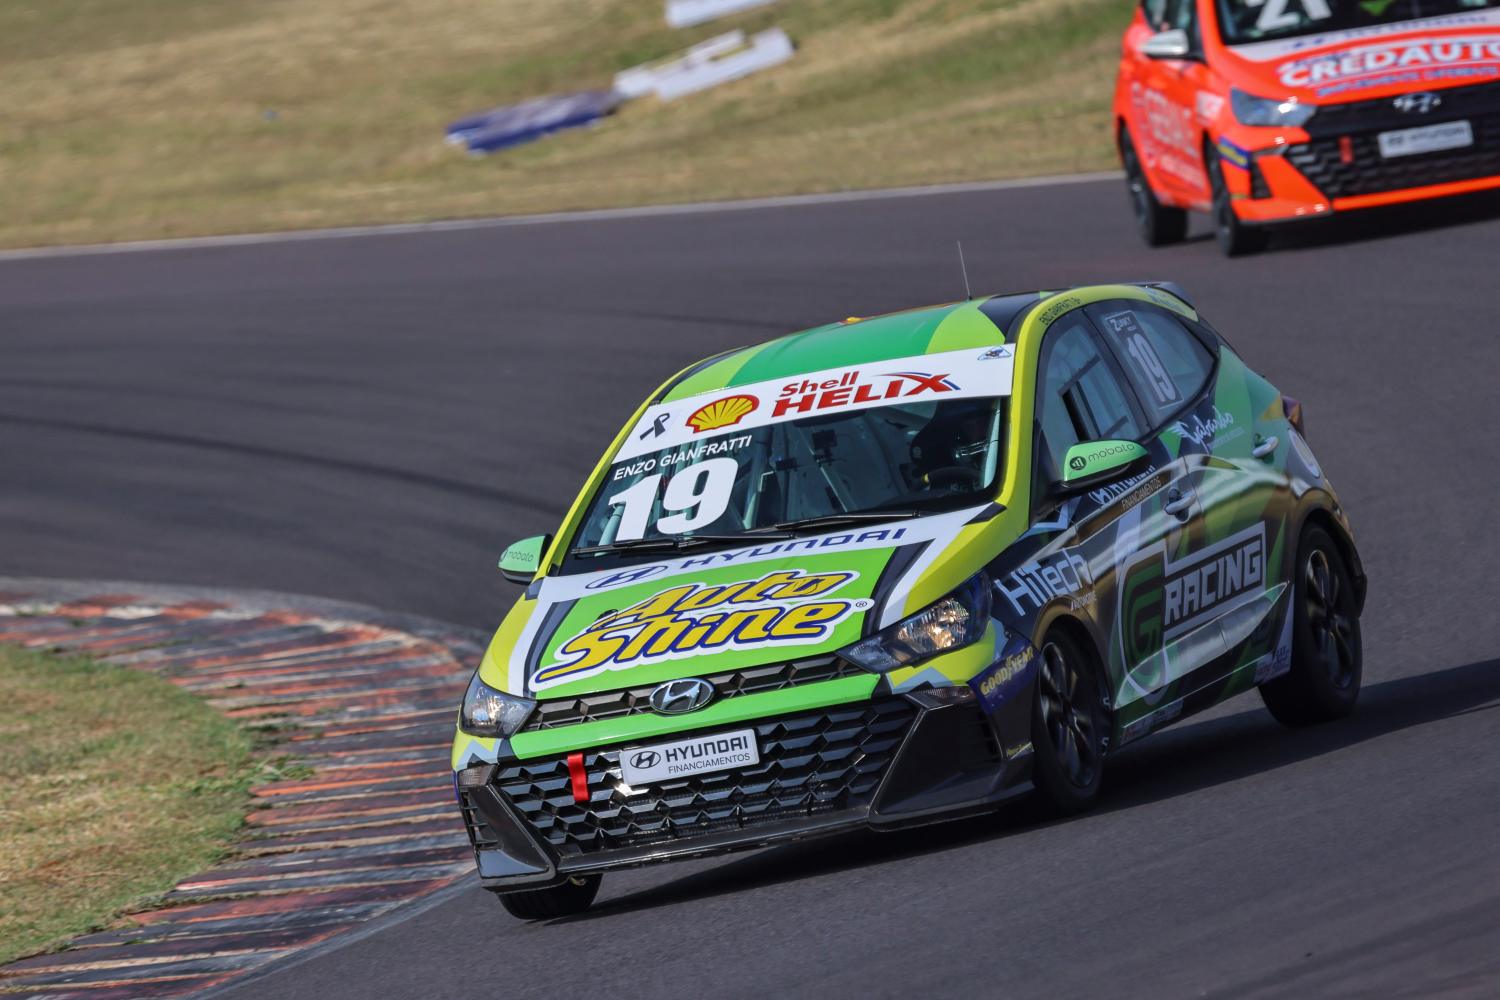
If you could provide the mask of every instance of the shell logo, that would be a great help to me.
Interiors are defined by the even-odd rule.
[[[748,395],[735,395],[710,402],[687,417],[686,423],[698,433],[733,426],[758,408],[759,401],[756,397]]]

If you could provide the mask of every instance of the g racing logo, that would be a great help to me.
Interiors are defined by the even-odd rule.
[[[858,577],[854,572],[803,574],[797,571],[776,571],[752,580],[707,586],[689,584],[667,589],[618,612],[607,614],[561,645],[557,651],[558,662],[540,669],[533,678],[533,687],[539,689],[571,681],[605,670],[614,670],[681,657],[708,650],[749,648],[769,644],[810,644],[825,641],[840,622],[869,602],[826,598]]]

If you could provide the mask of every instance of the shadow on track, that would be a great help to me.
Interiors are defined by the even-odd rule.
[[[1311,759],[1402,730],[1500,706],[1500,660],[1490,660],[1365,687],[1353,718],[1296,732],[1282,728],[1255,702],[1255,710],[1169,730],[1111,760],[1104,795],[1091,816],[1140,807]],[[908,857],[960,847],[1059,822],[1046,816],[1036,804],[1026,801],[988,816],[885,834],[867,833],[774,848],[646,890],[598,904],[585,914],[553,921],[559,923],[600,919],[742,890],[895,861]]]
[[[1346,244],[1398,238],[1415,233],[1487,222],[1500,217],[1500,193],[1488,191],[1423,202],[1416,202],[1387,207],[1366,209],[1290,225],[1274,232],[1270,252],[1315,249]]]

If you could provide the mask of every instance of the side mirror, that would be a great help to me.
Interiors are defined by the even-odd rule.
[[[1150,466],[1150,453],[1137,442],[1122,440],[1102,440],[1077,444],[1068,449],[1064,461],[1063,479],[1054,485],[1054,494],[1066,496],[1081,492],[1143,472]]]
[[[1141,49],[1142,54],[1151,59],[1180,60],[1196,58],[1187,32],[1183,29],[1171,29],[1156,33],[1146,40]]]
[[[550,545],[552,538],[551,534],[531,537],[515,542],[506,549],[499,560],[499,567],[505,579],[514,583],[529,584],[540,567],[542,558]]]

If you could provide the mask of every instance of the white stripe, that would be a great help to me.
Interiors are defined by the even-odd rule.
[[[1006,180],[704,202],[515,216],[245,234],[0,250],[0,261],[229,247],[426,233],[436,233],[569,223],[621,220],[833,204],[1072,185],[1117,180],[1123,175],[1118,170]]]

